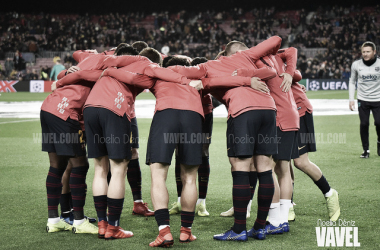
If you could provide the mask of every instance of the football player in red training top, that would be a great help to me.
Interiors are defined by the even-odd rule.
[[[263,82],[256,83],[263,87],[263,91],[256,90],[244,87],[238,87],[226,90],[220,90],[211,92],[211,94],[227,106],[229,115],[227,133],[227,151],[232,168],[233,184],[233,199],[235,223],[231,229],[221,234],[215,235],[213,239],[225,241],[246,241],[248,236],[260,239],[265,239],[265,223],[274,189],[271,165],[272,160],[270,156],[277,153],[275,118],[275,112],[276,108],[272,97],[270,96]],[[278,37],[272,37],[267,40],[250,49],[241,43],[242,48],[240,52],[228,57],[222,56],[219,60],[207,62],[194,67],[177,67],[176,71],[191,78],[203,76],[209,77],[218,76],[230,76],[233,71],[240,68],[257,70],[257,66],[254,63],[262,57],[271,54],[276,53],[281,44],[281,39]],[[258,171],[258,177],[262,188],[259,197],[265,197],[257,217],[254,227],[247,232],[246,229],[246,216],[247,208],[250,198],[250,173],[251,160],[254,155],[254,163]],[[268,137],[268,143],[259,143],[260,137]],[[274,77],[275,73],[270,77]]]
[[[314,131],[313,114],[313,108],[305,93],[304,86],[296,83],[302,79],[300,72],[297,69],[291,86],[293,94],[298,110],[300,122],[300,129],[298,135],[298,151],[299,157],[294,159],[293,158],[294,166],[296,167],[308,175],[314,182],[321,191],[325,197],[330,221],[336,221],[340,215],[340,208],[338,194],[336,190],[331,188],[319,167],[314,163],[309,160],[308,153],[316,151],[316,147]],[[295,220],[295,215],[293,206],[292,206],[289,213],[289,220]]]
[[[181,242],[188,242],[197,239],[191,233],[190,229],[194,218],[194,209],[197,195],[196,191],[195,180],[197,172],[196,170],[201,161],[202,141],[203,137],[200,130],[202,121],[203,111],[200,101],[200,94],[192,88],[188,86],[166,81],[158,81],[151,89],[157,99],[156,107],[156,111],[151,127],[148,145],[147,156],[147,164],[150,164],[152,173],[152,198],[155,211],[155,215],[159,228],[159,234],[156,240],[149,245],[153,247],[173,245],[173,240],[169,225],[168,196],[165,183],[167,172],[174,149],[178,144],[178,160],[181,164],[181,176],[184,184],[182,188],[182,193],[186,194],[181,201],[183,210],[181,214],[182,224],[180,239]],[[251,78],[241,78],[229,76],[231,78],[215,79],[204,79],[204,84],[205,88],[219,87],[224,86],[251,86]],[[126,81],[124,75],[120,70],[111,69],[105,73],[114,77],[120,81]],[[186,59],[175,57],[169,60],[168,65],[175,64],[187,64]],[[195,140],[189,143],[178,140],[181,135]],[[179,122],[179,120],[185,120],[188,122]],[[175,115],[168,115],[174,113],[179,113]]]
[[[133,106],[135,96],[131,93],[130,86],[133,85],[140,89],[148,88],[154,84],[155,80],[149,77],[144,76],[144,72],[157,77],[161,74],[163,78],[179,83],[192,83],[184,77],[168,69],[163,69],[151,61],[161,63],[161,58],[157,51],[147,48],[139,54],[143,56],[137,56],[131,59],[135,62],[121,69],[137,72],[138,74],[125,71],[123,73],[131,76],[128,81],[129,85],[124,84],[113,78],[107,75],[108,70],[104,72],[102,77],[96,83],[89,97],[86,102],[84,111],[85,123],[87,130],[89,157],[95,159],[95,172],[93,188],[95,206],[98,214],[99,222],[99,237],[103,237],[106,239],[114,239],[127,238],[133,236],[132,232],[125,231],[120,228],[119,223],[124,197],[124,174],[129,160],[131,156],[130,139],[130,128],[131,106]],[[73,73],[70,77],[76,77],[79,79],[86,79],[95,75],[99,77],[100,73],[92,71],[88,72],[84,70]],[[68,76],[57,82],[57,86],[62,86],[75,83],[73,79],[66,80]],[[109,185],[107,185],[108,161],[111,161],[111,168],[112,176]],[[110,62],[117,57],[108,57],[104,61]],[[96,65],[101,68],[104,62],[102,61]],[[107,206],[109,211],[108,222],[106,216]],[[97,115],[101,113],[104,115]]]
[[[89,166],[86,155],[83,128],[83,118],[82,109],[93,84],[89,82],[84,82],[80,85],[66,86],[55,91],[46,98],[41,107],[41,124],[43,137],[42,144],[42,150],[48,152],[51,165],[49,171],[46,181],[48,204],[48,215],[47,232],[54,232],[73,229],[74,233],[84,233],[97,234],[97,227],[89,223],[89,220],[85,218],[83,211],[86,195],[86,177]],[[69,162],[72,167],[69,179],[71,194],[73,198],[73,210],[74,220],[72,226],[58,216],[58,205],[60,201],[62,190],[62,176]],[[78,51],[73,54],[74,58],[79,62],[78,66],[85,69],[90,69],[94,66],[92,60],[99,56],[90,51]],[[95,54],[85,60],[79,57],[80,54]],[[67,72],[60,72],[59,77],[60,79]],[[71,74],[71,69],[67,73]]]
[[[210,216],[206,208],[206,200],[209,178],[210,173],[209,156],[209,146],[211,142],[212,129],[213,123],[213,107],[211,98],[211,94],[207,94],[202,97],[202,102],[203,110],[205,118],[202,124],[202,132],[206,139],[203,144],[202,155],[202,164],[199,165],[198,172],[198,187],[199,191],[198,198],[196,205],[195,214],[198,214],[200,216]],[[169,211],[170,214],[175,214],[180,213],[181,209],[181,202],[182,184],[180,166],[179,162],[176,154],[176,159],[175,172],[178,201],[172,204],[173,206]],[[191,60],[191,67],[205,62],[209,60],[203,57],[198,57]]]
[[[270,92],[276,103],[277,113],[276,119],[278,144],[278,153],[272,156],[276,163],[274,168],[278,178],[278,182],[274,175],[275,192],[268,217],[269,224],[266,227],[266,234],[276,234],[290,231],[289,230],[288,217],[289,209],[291,205],[292,187],[292,183],[289,166],[289,161],[298,157],[297,142],[297,134],[299,127],[299,123],[298,114],[291,89],[290,88],[296,65],[297,57],[297,51],[294,47],[279,51],[277,55],[270,55],[262,58],[255,63],[259,68],[264,67],[270,67],[277,71],[277,76],[267,81]],[[285,69],[284,60],[287,64]]]

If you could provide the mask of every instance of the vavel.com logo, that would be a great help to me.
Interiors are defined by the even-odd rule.
[[[316,233],[317,243],[318,247],[360,247],[360,243],[358,240],[358,227],[355,227],[355,221],[348,221],[340,219],[336,222],[330,221],[323,221],[319,219],[317,222]]]

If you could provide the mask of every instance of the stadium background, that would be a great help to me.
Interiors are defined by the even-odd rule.
[[[249,1],[215,3],[211,1],[191,1],[179,3],[175,1],[133,2],[107,1],[107,5],[74,1],[59,3],[45,1],[16,4],[7,1],[0,12],[0,62],[2,66],[0,78],[0,107],[9,102],[32,101],[42,101],[48,94],[50,82],[30,83],[30,74],[35,70],[40,80],[40,69],[45,68],[46,72],[54,65],[53,58],[59,56],[67,68],[71,65],[63,60],[74,49],[87,48],[90,40],[84,39],[87,35],[86,22],[96,34],[93,45],[100,50],[115,46],[124,35],[125,42],[151,39],[151,46],[158,40],[162,46],[169,45],[172,53],[207,56],[211,58],[228,41],[234,39],[242,40],[253,45],[271,35],[280,35],[284,40],[285,46],[296,46],[299,50],[299,67],[310,80],[304,82],[323,89],[336,89],[336,82],[347,82],[346,66],[359,57],[359,45],[368,39],[380,45],[380,11],[375,2],[367,1],[360,5],[339,1],[332,7],[327,0],[309,3],[297,1],[253,3]],[[147,244],[156,237],[156,224],[153,218],[146,219],[131,216],[132,200],[128,186],[122,219],[122,227],[135,232],[135,238],[107,243],[88,235],[74,235],[68,232],[51,235],[46,234],[46,205],[45,184],[48,162],[46,155],[40,151],[40,144],[37,137],[41,131],[38,119],[0,118],[0,207],[3,232],[0,242],[0,249],[50,249],[54,248],[93,249],[148,248]],[[380,157],[376,156],[374,125],[370,127],[370,140],[371,158],[364,160],[358,158],[361,149],[357,112],[351,112],[356,115],[315,116],[315,126],[320,138],[317,142],[318,151],[310,155],[311,160],[319,165],[331,184],[339,192],[342,212],[341,219],[355,222],[359,229],[359,241],[363,249],[380,249],[380,242],[377,237],[380,232],[378,224],[380,201],[378,194]],[[300,171],[296,170],[295,198],[297,219],[291,226],[291,232],[286,235],[268,237],[265,241],[251,241],[237,245],[233,242],[214,242],[211,235],[224,231],[231,225],[232,219],[219,217],[219,213],[231,208],[231,180],[230,169],[225,152],[226,118],[216,118],[214,124],[213,142],[210,151],[211,172],[207,207],[212,216],[205,218],[195,217],[194,232],[200,240],[186,246],[175,244],[176,248],[190,248],[228,249],[235,247],[246,249],[312,249],[317,247],[315,231],[318,219],[327,220],[327,213],[323,198],[312,182]],[[25,68],[16,69],[15,78],[6,78],[5,61],[8,56],[12,60],[17,49],[21,52],[25,60]],[[314,99],[348,99],[348,91],[340,86],[340,90],[308,92],[308,97]],[[140,163],[145,161],[146,140],[152,119],[138,119],[142,139],[140,155]],[[142,164],[143,177],[143,199],[150,203],[150,171]],[[94,216],[91,188],[93,173],[93,168],[89,173],[87,182],[89,189],[85,210],[88,215]],[[171,167],[168,179],[170,202],[176,201],[174,171]],[[181,23],[181,19],[188,20],[189,33],[181,38],[186,28],[176,29],[176,23]],[[328,141],[328,134],[345,134],[345,141]],[[173,230],[179,229],[179,216],[171,216]],[[211,39],[212,32],[207,36],[207,29],[220,34],[221,39]],[[253,224],[256,208],[255,201],[248,224]],[[143,93],[137,100],[152,99],[151,93]],[[41,19],[46,19],[45,29],[36,27]],[[78,25],[78,27],[69,31],[59,29]],[[117,22],[118,17],[124,22],[122,27]],[[13,89],[25,93],[10,93]],[[140,33],[146,35],[136,37]]]

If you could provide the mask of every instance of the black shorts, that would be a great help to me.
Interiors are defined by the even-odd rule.
[[[196,112],[184,110],[168,109],[156,112],[153,118],[150,130],[147,149],[146,164],[149,165],[152,163],[161,163],[170,165],[175,148],[178,147],[178,159],[181,164],[192,165],[200,165],[202,162],[202,149],[204,138],[202,131],[202,116]]]
[[[205,115],[205,119],[202,124],[202,132],[204,135],[206,139],[204,142],[206,144],[211,144],[212,131],[213,125],[213,113],[210,113]]]
[[[137,121],[136,117],[131,119],[131,131],[132,135],[131,140],[131,147],[134,148],[139,148],[139,133],[138,128]]]
[[[278,154],[274,154],[273,157],[274,160],[284,160],[289,161],[292,159],[298,158],[299,157],[298,150],[298,131],[282,131],[278,126],[277,128],[277,134],[278,150]]]
[[[316,150],[316,145],[314,127],[313,119],[313,115],[307,112],[306,112],[304,116],[300,117],[300,129],[298,133],[298,151],[300,156],[306,153],[311,152],[315,152]]]
[[[74,157],[86,155],[85,141],[84,134],[82,130],[79,122],[70,118],[65,121],[58,117],[48,112],[41,110],[40,115],[40,119],[42,131],[42,151],[49,152],[55,152],[57,155]]]
[[[95,107],[86,107],[84,110],[84,117],[87,140],[88,152],[88,158],[96,158],[108,155],[109,159],[131,159],[131,145],[130,141],[131,137],[131,127],[130,122],[125,114],[122,117],[107,109]]]
[[[234,118],[230,117],[227,122],[227,149],[228,157],[236,157],[245,158],[251,157],[254,155],[272,155],[277,153],[276,130],[276,117],[274,110],[252,110],[243,113]]]

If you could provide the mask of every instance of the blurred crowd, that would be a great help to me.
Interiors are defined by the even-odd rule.
[[[77,15],[23,14],[11,12],[0,15],[0,60],[5,60],[1,70],[0,79],[51,79],[50,72],[56,61],[51,60],[51,64],[29,69],[28,65],[22,57],[22,53],[31,52],[38,58],[43,51],[61,52],[65,51],[69,53],[64,58],[60,58],[60,64],[68,67],[76,63],[71,56],[70,52],[81,49],[88,49],[93,48],[104,49],[117,46],[120,42],[131,43],[139,40],[146,41],[148,45],[160,51],[166,51],[170,54],[183,54],[191,57],[200,56],[213,59],[224,47],[230,40],[238,40],[252,46],[273,35],[278,35],[282,37],[284,46],[293,46],[299,49],[299,56],[298,67],[305,78],[347,78],[350,74],[351,63],[360,57],[359,47],[365,41],[370,41],[380,45],[380,30],[378,20],[380,13],[380,7],[362,7],[354,5],[350,7],[335,6],[326,8],[320,7],[316,10],[309,12],[304,10],[284,11],[273,8],[267,8],[255,9],[248,11],[238,8],[228,11],[218,12],[214,11],[194,12],[183,11],[176,13],[163,12],[157,13],[150,13],[138,12],[123,14],[116,13],[101,15]],[[302,52],[302,48],[325,48],[324,52],[308,57]],[[5,58],[7,52],[16,52],[13,58]]]

